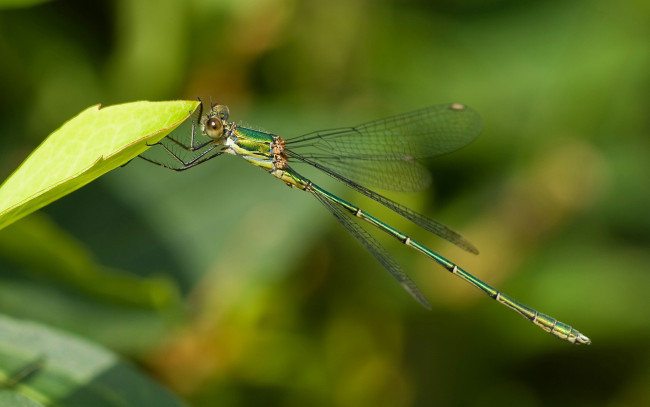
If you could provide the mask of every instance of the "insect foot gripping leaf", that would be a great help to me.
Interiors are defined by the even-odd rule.
[[[102,108],[98,105],[90,107],[66,123],[47,137],[16,170],[4,182],[0,187],[0,229],[28,214],[77,189],[113,169],[125,164],[171,132],[195,110],[198,105],[197,101],[180,101],[158,102],[139,101]]]

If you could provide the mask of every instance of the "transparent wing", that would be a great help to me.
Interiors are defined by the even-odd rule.
[[[441,155],[458,149],[466,145],[476,138],[482,127],[480,116],[471,108],[458,104],[447,104],[434,106],[352,127],[313,132],[287,140],[286,148],[307,159],[321,163],[348,178],[368,186],[401,191],[410,191],[422,189],[428,185],[430,180],[428,173],[416,160]]]
[[[350,214],[343,211],[343,209],[325,197],[315,192],[311,193],[327,208],[348,231],[377,259],[404,288],[405,290],[427,309],[432,309],[430,305],[411,278],[407,275],[399,265],[380,244],[375,238],[353,220]]]
[[[349,158],[340,160],[334,159],[323,159],[313,160],[313,162],[317,162],[328,168],[333,172],[344,175],[349,179],[372,188],[379,188],[392,191],[408,192],[419,191],[430,186],[431,180],[430,171],[417,162],[394,161],[373,161]],[[294,150],[288,150],[291,157],[297,156]]]
[[[474,254],[478,254],[478,249],[459,233],[442,223],[418,213],[407,207],[365,187],[318,163],[297,155],[291,151],[291,157],[308,164],[324,172],[334,178],[340,181],[364,195],[378,202],[393,211],[418,225],[424,229],[437,235],[465,250]]]

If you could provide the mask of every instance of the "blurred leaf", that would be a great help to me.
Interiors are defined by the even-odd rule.
[[[73,191],[111,170],[126,163],[147,149],[147,143],[155,143],[164,137],[185,120],[199,103],[194,101],[153,102],[143,101],[111,106],[100,110],[98,105],[87,109],[66,123],[47,138],[0,187],[0,229],[28,214]]]
[[[54,284],[38,284],[32,279],[1,278],[0,283],[0,313],[16,318],[43,322],[51,326],[83,337],[125,354],[141,354],[158,345],[169,332],[171,325],[177,321],[173,313],[116,304],[76,295]]]
[[[0,256],[10,260],[34,274],[43,275],[66,283],[96,298],[134,306],[152,308],[163,308],[177,302],[179,297],[175,285],[170,280],[163,277],[142,278],[121,270],[108,268],[98,263],[84,245],[43,215],[36,213],[0,231]]]
[[[21,322],[0,315],[0,379],[5,381],[13,377],[27,366],[37,363],[35,370],[10,387],[14,390],[41,404],[71,407],[91,405],[95,407],[112,406],[184,406],[167,391],[130,366],[119,360],[117,356],[95,345],[39,325],[33,323]],[[21,404],[6,404],[30,406],[39,405],[33,402],[29,403],[23,398],[6,391],[0,397],[9,400],[18,400]]]
[[[45,406],[21,394],[14,391],[6,390],[0,390],[0,405],[4,406],[19,407],[40,407]]]
[[[35,6],[47,2],[51,0],[0,0],[0,9],[22,8]]]

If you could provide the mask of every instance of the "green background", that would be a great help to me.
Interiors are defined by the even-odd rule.
[[[47,2],[0,2],[0,179],[5,179],[48,134],[89,105],[134,101],[202,98],[229,105],[232,121],[288,137],[319,129],[354,124],[436,103],[461,102],[476,108],[485,122],[480,139],[456,153],[426,162],[434,177],[430,190],[389,196],[462,232],[482,253],[477,256],[465,253],[335,184],[326,186],[363,206],[517,299],[576,327],[594,341],[590,347],[576,347],[550,337],[413,251],[380,237],[434,305],[431,313],[419,307],[313,197],[288,188],[242,160],[225,156],[180,175],[136,160],[0,232],[0,313],[33,320],[88,338],[128,357],[192,406],[285,406],[574,405],[641,406],[650,404],[650,301],[648,297],[650,261],[650,4],[646,1],[482,1],[242,0]]]

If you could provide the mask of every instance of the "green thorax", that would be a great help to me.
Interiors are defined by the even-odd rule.
[[[225,143],[228,148],[225,152],[240,156],[255,165],[268,169],[273,168],[273,156],[271,148],[274,141],[274,136],[268,133],[263,132],[241,127],[235,126]]]
[[[236,127],[231,137],[236,145],[252,154],[258,155],[259,154],[271,156],[271,145],[274,141],[273,135],[263,132],[241,127]]]

